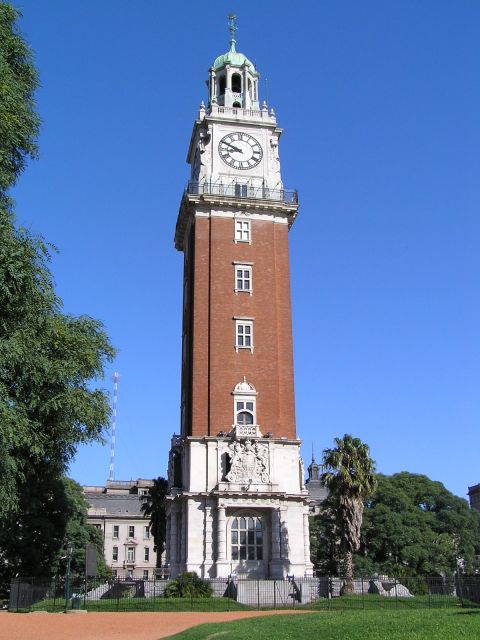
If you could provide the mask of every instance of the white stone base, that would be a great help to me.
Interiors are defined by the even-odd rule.
[[[183,460],[183,487],[172,490],[167,509],[167,533],[166,556],[172,578],[184,571],[194,571],[206,578],[235,576],[260,579],[273,578],[281,579],[291,574],[300,577],[312,575],[313,569],[310,559],[308,519],[308,494],[303,485],[303,467],[299,458],[299,441],[276,440],[261,438],[248,444],[227,438],[174,438],[175,451]],[[256,560],[234,560],[232,552],[232,524],[235,518],[255,517],[260,519],[262,530],[261,553],[248,544],[249,537],[245,537],[244,554],[259,553]],[[239,450],[249,454],[247,471],[253,476],[244,481],[241,477],[241,452],[240,457],[240,470],[235,482],[227,482],[229,456],[232,451],[232,443],[239,442]],[[261,453],[262,477],[260,482],[255,475],[255,457],[252,464],[252,449]]]

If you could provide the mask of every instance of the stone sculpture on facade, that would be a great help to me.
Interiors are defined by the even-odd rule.
[[[231,462],[231,466],[230,471],[226,474],[226,479],[230,482],[240,483],[244,482],[253,483],[266,483],[270,482],[268,470],[268,449],[266,445],[258,442],[254,444],[249,439],[243,444],[238,441],[231,443],[228,448]]]

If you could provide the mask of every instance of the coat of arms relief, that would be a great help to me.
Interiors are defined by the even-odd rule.
[[[270,478],[268,468],[269,454],[267,445],[257,442],[253,443],[248,439],[243,443],[236,441],[231,443],[228,447],[228,451],[231,463],[230,469],[225,478],[230,482],[240,483],[244,482],[253,483],[270,483]]]

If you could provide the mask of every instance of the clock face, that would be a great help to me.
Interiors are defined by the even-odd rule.
[[[220,156],[226,165],[236,169],[247,170],[258,165],[262,159],[263,153],[260,143],[252,136],[246,133],[238,132],[233,132],[225,136],[220,140],[218,148]]]

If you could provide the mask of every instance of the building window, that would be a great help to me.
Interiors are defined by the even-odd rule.
[[[135,526],[131,525],[129,527],[129,534],[128,534],[130,538],[134,538],[135,536]]]
[[[224,75],[221,75],[219,79],[219,95],[222,96],[225,94],[226,83],[226,79]]]
[[[99,529],[97,530],[101,530],[101,524],[99,524],[95,523],[94,525],[93,523],[94,528]]]
[[[243,292],[252,293],[252,267],[244,265],[235,265],[235,292]]]
[[[237,434],[240,433],[245,436],[257,436],[256,399],[257,393],[255,388],[244,376],[243,380],[236,385],[232,392],[233,398],[233,425],[236,429]]]
[[[133,578],[133,570],[129,569],[131,570],[127,570],[126,574],[126,578],[129,580],[132,580]]]
[[[250,220],[245,220],[235,219],[235,242],[250,242],[251,238]],[[247,187],[246,185],[236,185],[236,187],[245,186],[245,196]]]
[[[139,491],[139,495],[141,496],[145,496],[148,495],[149,491],[148,489],[140,489]]]
[[[233,518],[231,533],[231,558],[236,561],[241,560],[263,560],[263,533],[261,520],[259,517],[247,516]]]
[[[146,540],[150,539],[150,527],[148,526],[144,526],[144,536],[143,536]]]
[[[145,547],[144,550],[144,559],[147,563],[150,559],[150,551],[149,547]]]
[[[117,569],[112,569],[112,576],[115,580],[117,578],[118,574],[118,573]]]
[[[127,547],[127,556],[126,561],[129,563],[134,563],[135,561],[135,547]]]
[[[144,569],[146,570],[143,570],[143,578],[144,580],[148,580],[149,578],[149,573],[148,569]]]
[[[244,183],[235,183],[235,187],[234,188],[235,192],[235,196],[239,198],[246,198],[248,195],[248,185]],[[237,107],[240,107],[239,103]],[[247,241],[249,240],[244,240]]]
[[[240,399],[242,400],[235,399],[235,425],[255,425],[255,403],[253,399],[252,400]]]
[[[119,537],[119,525],[113,525],[113,533],[112,535],[113,539],[118,539]]]
[[[112,550],[112,560],[114,561],[118,561],[118,547],[116,546],[114,546]]]
[[[244,320],[236,320],[236,341],[235,346],[237,351],[240,349],[248,349],[253,352],[253,322]]]
[[[234,73],[231,78],[232,92],[237,93],[241,93],[242,89],[242,79],[240,74],[236,73]]]

